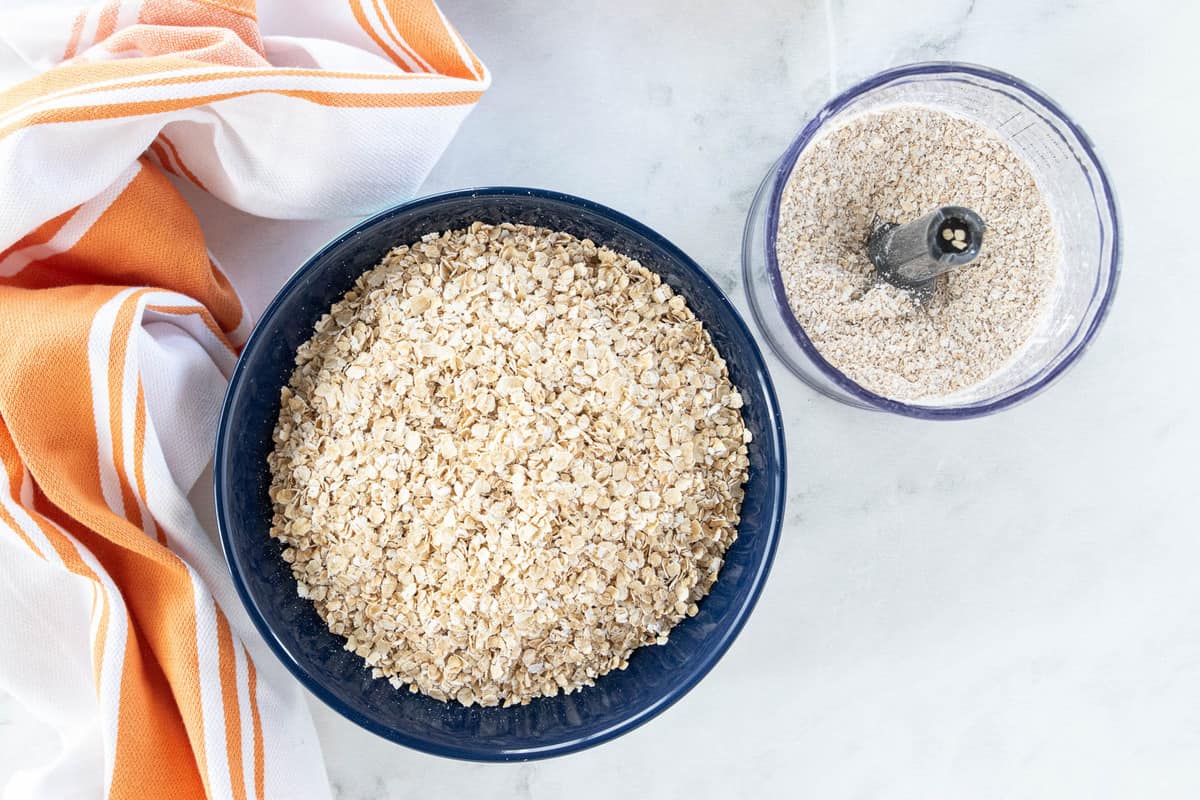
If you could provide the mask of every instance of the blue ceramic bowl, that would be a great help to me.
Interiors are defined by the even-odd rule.
[[[732,643],[754,606],[772,563],[781,527],[785,489],[784,439],[777,399],[760,350],[742,319],[712,280],[683,252],[643,225],[604,206],[559,193],[519,188],[486,188],[422,198],[387,210],[351,228],[307,261],[277,295],[256,326],[234,371],[219,424],[214,471],[216,511],[222,542],[237,590],[256,626],[274,651],[305,687],[348,719],[385,738],[432,754],[481,761],[516,761],[560,755],[598,744],[646,722],[680,698],[710,670]],[[637,258],[681,294],[705,325],[745,399],[744,419],[754,438],[749,448],[750,470],[739,533],[712,591],[700,604],[699,614],[674,628],[666,645],[639,648],[625,669],[601,677],[594,687],[509,708],[463,707],[392,687],[386,680],[374,679],[359,657],[343,649],[344,639],[329,632],[309,601],[299,597],[279,544],[268,536],[271,512],[268,461],[281,390],[291,374],[296,348],[310,337],[315,321],[393,246],[418,240],[423,234],[464,227],[474,221],[527,223],[565,231]]]

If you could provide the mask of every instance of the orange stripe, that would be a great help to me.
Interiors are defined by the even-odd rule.
[[[100,607],[100,618],[95,637],[92,643],[92,653],[94,688],[98,695],[101,686],[102,670],[111,618],[112,605],[109,599],[107,590],[101,581],[99,576],[82,558],[75,544],[48,520],[35,508],[26,508],[27,512],[59,555],[67,569],[74,574],[88,578],[92,582],[94,594],[94,602],[98,602]]]
[[[99,220],[69,250],[39,261],[37,269],[25,269],[16,276],[0,279],[0,292],[14,292],[14,305],[37,296],[20,293],[17,289],[40,290],[82,280],[112,287],[151,286],[181,294],[208,309],[220,330],[235,330],[245,316],[242,305],[228,280],[212,268],[200,226],[193,212],[167,178],[165,173],[143,156],[143,168]],[[152,218],[156,224],[147,227],[146,219]],[[128,235],[131,230],[139,231],[137,236]]]
[[[246,788],[243,767],[240,705],[237,695],[237,680],[234,647],[229,626],[219,606],[214,602],[214,607],[217,623],[220,679],[225,721],[226,751],[231,783],[235,800],[246,800]]]
[[[64,96],[121,89],[152,87],[235,78],[276,77],[287,76],[376,80],[398,80],[403,81],[445,79],[450,76],[428,73],[392,73],[346,72],[297,68],[238,68],[223,70],[217,73],[202,73],[191,75],[177,75],[140,79],[124,83],[101,86],[81,86],[80,90]],[[192,62],[188,67],[212,66],[203,62]]]
[[[270,66],[259,48],[254,47],[256,31],[235,31],[226,26],[214,25],[195,27],[139,24],[116,32],[105,40],[101,46],[111,54],[131,53],[139,57],[150,57],[165,55],[182,57],[223,68],[250,68]]]
[[[22,506],[46,539],[65,566],[73,573],[90,579],[97,585],[98,591],[103,592],[104,588],[100,583],[98,575],[83,561],[75,544],[62,534],[37,507],[37,497],[40,489],[35,482],[33,488],[35,500],[32,508],[22,502]]]
[[[7,113],[28,102],[42,99],[48,95],[64,91],[69,97],[79,89],[90,87],[97,82],[113,80],[126,80],[155,74],[170,70],[208,66],[200,62],[173,56],[160,56],[140,59],[124,59],[96,62],[78,62],[61,65],[4,91],[0,96],[0,113]]]
[[[363,9],[361,0],[351,0],[350,6],[354,16],[360,27],[388,57],[394,64],[405,71],[409,71],[409,68],[402,59],[373,28]]]
[[[104,565],[118,586],[138,588],[125,594],[132,615],[121,680],[122,703],[119,711],[117,757],[112,798],[139,797],[165,787],[162,780],[144,773],[146,753],[153,753],[169,778],[175,799],[202,795],[204,779],[196,766],[207,761],[203,748],[203,720],[196,677],[198,673],[191,586],[184,567],[172,555],[108,511],[99,495],[94,427],[87,392],[35,391],[30,386],[45,388],[43,374],[15,368],[29,359],[17,348],[0,356],[0,368],[15,379],[0,386],[4,413],[22,421],[21,434],[35,476],[43,475],[63,511],[50,506],[62,525],[71,526]],[[58,367],[50,388],[87,384],[86,334],[96,309],[113,295],[113,288],[74,287],[31,295],[26,291],[0,289],[0,305],[7,314],[6,327],[23,332],[20,340],[42,342],[39,358]],[[71,544],[43,519],[38,522],[73,572],[90,574]],[[61,313],[45,315],[45,307],[62,309]],[[108,220],[99,227],[113,227],[116,222]]]
[[[124,450],[125,433],[123,429],[124,379],[127,349],[138,299],[151,290],[142,289],[130,294],[123,302],[117,313],[111,334],[108,371],[109,418],[114,466],[119,482],[126,517],[134,525],[140,528],[143,524],[139,507],[129,480],[129,474],[126,468]]]
[[[128,631],[120,681],[121,702],[118,709],[116,761],[110,798],[137,798],[171,795],[174,800],[205,799],[207,784],[203,738],[203,719],[198,689],[180,681],[178,656],[192,666],[182,675],[195,681],[198,671],[194,615],[186,598],[192,598],[190,578],[183,583],[144,563],[135,566],[138,592],[125,592]],[[88,548],[108,568],[110,577],[118,587],[134,585],[120,562],[119,554],[129,554],[104,534],[95,533],[52,505],[47,510],[80,541],[92,540]],[[92,578],[101,593],[105,591],[96,574],[84,563],[67,537],[38,513],[39,525],[61,553],[69,570]],[[180,624],[162,629],[153,623],[167,619],[163,609],[189,609],[178,617]],[[156,554],[162,554],[179,569],[186,569],[170,552],[154,544]],[[153,753],[160,769],[146,772],[146,754]],[[35,487],[35,506],[51,502]],[[159,614],[136,609],[140,605],[157,606]],[[103,620],[98,642],[106,641],[107,625]],[[128,522],[109,513],[109,519],[122,525]],[[184,707],[190,712],[185,718],[181,713]],[[199,742],[192,748],[188,741]],[[137,541],[148,541],[143,535]]]
[[[93,646],[93,664],[95,688],[98,695],[101,687],[103,661],[106,647],[108,629],[110,624],[111,604],[108,600],[106,590],[97,580],[97,588],[101,603],[101,616]]]
[[[189,676],[182,672],[180,658],[189,646],[194,650],[195,640],[176,642],[166,638],[187,636],[194,627],[194,617],[189,624],[184,615],[166,609],[169,603],[182,602],[180,579],[160,580],[168,576],[160,572],[159,580],[146,583],[134,582],[129,575],[113,576],[118,586],[125,586],[126,604],[131,606],[138,591],[151,592],[164,590],[159,609],[148,613],[144,609],[129,618],[124,670],[121,676],[116,757],[110,798],[115,800],[169,797],[173,800],[202,800],[206,796],[204,779],[197,770],[204,763],[201,744],[196,744],[192,730],[202,724],[202,714],[188,709],[186,704],[190,694]],[[148,757],[155,768],[147,769]]]
[[[469,55],[473,68],[471,71],[472,77],[477,76],[481,81],[486,71],[484,66],[472,50],[466,47],[465,40],[462,40],[463,47]]]
[[[208,260],[213,278],[218,287],[225,293],[237,301],[239,309],[241,308],[237,293],[226,275],[210,256]],[[222,333],[220,339],[236,352],[236,347],[224,334],[225,330],[231,333],[243,322],[240,314],[235,321],[231,316],[227,318],[225,325],[219,329]],[[215,325],[209,324],[210,329]],[[217,318],[213,316],[213,322]]]
[[[458,45],[434,3],[427,0],[384,0],[397,29],[404,31],[405,37],[435,72],[448,76],[475,80],[475,77],[459,52]]]
[[[15,442],[7,428],[0,418],[0,461],[3,465],[8,479],[8,490],[11,497],[19,502],[21,485],[25,469]]]
[[[159,138],[169,150],[184,176],[199,188],[207,192],[207,188],[204,184],[185,164],[177,149],[165,134],[160,132]]]
[[[111,36],[115,30],[118,19],[119,9],[119,0],[109,0],[102,9],[98,23],[94,43],[99,43]]]
[[[387,24],[388,15],[384,10],[380,0],[371,0],[377,15],[381,21],[384,32],[391,41],[401,50],[408,55],[415,64],[417,69],[426,70],[422,64],[423,60],[416,51],[393,32],[393,28]],[[390,17],[398,30],[400,22],[398,18],[393,15]]]
[[[0,139],[19,129],[42,124],[87,121],[164,113],[239,97],[267,93],[300,99],[323,106],[349,108],[394,108],[439,107],[474,104],[482,95],[481,91],[387,94],[322,92],[307,90],[260,89],[158,101],[137,101],[113,105],[48,110],[36,112],[23,121],[0,128]]]
[[[44,559],[46,558],[35,544],[21,528],[16,521],[4,507],[0,505],[0,522],[10,528],[26,545],[35,555],[38,555]]]
[[[211,36],[223,38],[230,32],[259,58],[252,63],[257,65],[266,63],[262,41],[255,15],[255,0],[192,0],[186,3],[179,0],[140,0],[137,17],[138,25],[125,28],[117,38],[163,44],[166,49],[153,49],[152,53],[190,57],[185,51],[193,48],[172,46],[167,43],[174,39]],[[235,62],[226,62],[219,58],[214,61],[207,60],[230,67]],[[231,50],[227,52],[236,59],[235,51]],[[144,51],[144,55],[150,55],[152,51]]]
[[[93,93],[211,81],[233,78],[280,77],[287,76],[399,81],[442,79],[448,77],[439,74],[406,72],[391,74],[380,73],[331,71],[299,68],[250,69],[240,68],[195,74],[137,78],[180,69],[194,69],[213,66],[204,62],[170,56],[154,56],[145,58],[69,65],[63,66],[0,94],[0,114],[9,113],[23,103],[59,91],[63,92],[55,101]],[[99,86],[92,84],[126,77],[131,79]],[[57,78],[54,85],[42,86],[47,76]],[[113,70],[113,65],[129,65],[121,70]],[[62,80],[64,73],[72,80]]]
[[[144,458],[146,423],[146,405],[143,385],[139,374],[136,398],[134,429],[134,472],[137,489],[139,496],[145,499],[147,495],[144,471]],[[156,537],[161,544],[167,545],[165,533],[161,527],[156,525]]]
[[[97,574],[83,561],[75,547],[34,508],[27,507],[20,500],[20,489],[25,470],[14,442],[4,426],[0,424],[0,458],[8,478],[8,489],[10,496],[22,506],[72,573],[86,577],[92,581],[93,595],[93,613],[98,599],[101,605],[101,616],[96,637],[92,643],[93,673],[96,691],[100,689],[100,680],[107,633],[110,622],[110,602]],[[36,554],[37,549],[5,507],[0,506],[0,520],[9,525]]]
[[[37,509],[27,507],[26,511],[35,522],[47,540],[59,555],[67,569],[74,574],[88,578],[92,583],[96,599],[100,606],[100,619],[95,637],[92,643],[92,653],[94,688],[98,695],[101,685],[103,661],[106,651],[107,635],[111,622],[111,604],[107,591],[96,572],[83,560],[75,544],[57,528],[46,519]]]
[[[73,22],[69,40],[61,60],[65,61],[71,58],[75,55],[86,19],[87,10],[85,9],[78,12]]]
[[[20,488],[25,469],[15,445],[9,433],[2,420],[0,420],[0,459],[8,479],[8,494],[20,505]],[[4,506],[0,504],[0,521],[12,529],[26,544],[34,553],[45,557],[34,543]]]
[[[27,234],[11,246],[0,253],[0,260],[12,253],[30,246],[47,243],[52,239],[73,215],[78,208],[77,206],[47,221],[31,232]]]
[[[236,353],[237,349],[229,339],[226,334],[216,323],[209,312],[203,306],[179,306],[157,305],[147,305],[147,309],[163,313],[178,315],[197,315],[226,348]]]
[[[165,149],[157,139],[151,143],[148,149],[156,156],[160,167],[171,174],[179,175],[172,165]]]
[[[213,7],[223,11],[257,21],[257,17],[254,8],[254,2],[246,2],[243,7],[238,7],[232,4],[228,4],[215,0],[191,0],[194,2]]]
[[[318,105],[348,108],[388,108],[437,107],[473,104],[479,100],[483,91],[389,94],[324,92],[307,90],[267,90],[272,93],[308,101]]]
[[[10,528],[26,545],[33,553],[45,559],[45,556],[41,554],[39,550],[34,543],[22,530],[15,520],[6,509],[0,506],[0,522]]]
[[[255,795],[256,800],[264,800],[265,795],[264,756],[264,750],[262,726],[257,696],[257,682],[256,669],[249,653],[243,644],[243,652],[248,668],[248,692],[250,700],[253,732],[253,748]]]
[[[52,518],[93,554],[116,586],[122,587],[129,633],[122,657],[117,733],[111,799],[169,796],[174,800],[203,798],[205,786],[197,766],[203,741],[193,594],[187,569],[173,554],[108,509],[100,491],[96,433],[90,392],[83,388],[90,384],[88,333],[97,309],[116,294],[115,287],[82,285],[37,291],[0,287],[0,331],[13,339],[13,346],[0,349],[0,409],[33,479],[38,523],[71,572],[93,577],[73,546],[48,520]],[[156,769],[145,769],[151,759]],[[39,367],[51,363],[53,371]]]

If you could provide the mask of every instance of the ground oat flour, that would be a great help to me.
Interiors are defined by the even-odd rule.
[[[1000,370],[1027,342],[1052,296],[1061,256],[1052,216],[1026,163],[992,129],[926,106],[902,105],[856,115],[810,144],[799,157],[783,190],[775,251],[790,308],[824,359],[869,391],[902,401],[928,401],[966,389]],[[864,243],[878,222],[907,222],[941,205],[965,205],[981,215],[987,227],[981,254],[975,262],[941,277],[934,295],[922,305],[906,292],[878,280]]]

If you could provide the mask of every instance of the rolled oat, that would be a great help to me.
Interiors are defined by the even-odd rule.
[[[540,695],[571,692],[626,664],[635,647],[665,642],[673,625],[692,613],[715,580],[738,525],[750,437],[739,412],[743,402],[711,340],[681,296],[635,260],[563,233],[521,225],[474,225],[394,249],[317,323],[314,335],[297,353],[295,372],[282,394],[271,465],[272,536],[282,541],[300,593],[377,675],[439,699],[486,705],[525,703]]]

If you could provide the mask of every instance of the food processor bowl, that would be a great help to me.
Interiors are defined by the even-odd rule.
[[[1088,137],[1051,99],[1017,78],[988,68],[961,63],[933,62],[909,65],[882,72],[840,94],[823,107],[770,170],[756,194],[745,227],[742,258],[744,282],[754,317],[764,338],[787,367],[814,390],[852,406],[925,419],[960,419],[990,414],[1029,399],[1059,378],[1091,342],[1109,309],[1118,278],[1120,246],[1117,212],[1111,185]],[[1028,342],[998,371],[983,381],[948,396],[913,403],[897,401],[864,388],[828,362],[810,340],[788,304],[775,251],[781,196],[800,155],[820,136],[854,116],[894,106],[915,104],[929,107],[983,124],[1003,138],[1028,164],[1050,208],[1060,241],[1061,259],[1055,290]]]

